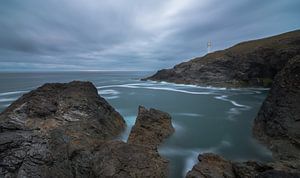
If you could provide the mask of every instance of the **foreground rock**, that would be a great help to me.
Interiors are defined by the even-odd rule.
[[[89,175],[90,170],[86,170],[80,162],[86,160],[92,159],[92,155],[86,155],[80,158],[80,161],[75,160],[82,155],[81,150],[90,151],[100,145],[106,140],[113,138],[120,134],[125,127],[125,123],[121,115],[117,112],[102,98],[98,95],[97,90],[91,82],[79,82],[75,81],[67,84],[46,84],[24,95],[8,107],[0,116],[0,177],[4,176],[11,177],[76,177],[76,172],[86,172],[81,175]]]
[[[202,85],[206,85],[222,87],[248,87],[259,86],[270,87],[274,77],[284,66],[290,58],[300,54],[300,30],[295,31],[268,38],[241,43],[225,50],[215,52],[177,65],[171,69],[162,69],[152,76],[144,79],[144,80],[165,81],[175,83]]]
[[[92,169],[95,173],[95,177],[109,177],[130,178],[137,177],[135,178],[148,177],[154,177],[163,178],[168,176],[168,161],[159,155],[156,149],[151,149],[142,145],[130,144],[118,141],[113,141],[107,143],[94,153],[95,158],[92,163],[93,167]]]
[[[171,122],[171,117],[169,114],[152,108],[148,110],[142,106],[140,106],[139,109],[138,114],[135,125],[132,129],[128,139],[128,143],[132,143],[141,145],[145,145],[149,146],[156,147],[166,138],[171,135],[174,131],[174,129]]]
[[[255,137],[267,145],[272,150],[274,158],[279,162],[285,166],[292,169],[298,169],[300,172],[300,56],[297,56],[288,62],[288,63],[280,73],[275,77],[274,83],[255,120],[253,130]]]
[[[260,163],[254,161],[250,161],[241,163],[228,161],[220,156],[211,153],[208,153],[198,156],[199,163],[194,166],[191,171],[188,172],[186,177],[189,178],[255,178],[253,177],[260,178],[296,178],[300,177],[300,173],[284,171],[285,170],[275,170],[272,166]]]
[[[147,145],[126,143],[112,140],[125,129],[125,123],[121,115],[117,112],[102,98],[98,95],[97,90],[90,82],[72,82],[65,84],[46,84],[41,87],[26,94],[9,106],[4,112],[0,114],[0,177],[79,177],[118,177],[122,178],[131,177],[167,177],[168,173],[168,161],[161,157],[158,153],[156,148],[151,148]],[[156,132],[156,130],[152,130],[149,132]],[[153,136],[158,134],[151,133]]]
[[[274,161],[267,164],[263,164],[252,161],[241,163],[228,161],[218,155],[208,154],[199,155],[199,162],[194,166],[192,170],[188,172],[187,177],[192,177],[207,178],[211,177],[226,178],[252,177],[265,178],[272,178],[276,177],[281,178],[296,178],[300,177],[300,56],[296,56],[288,62],[284,68],[275,77],[273,85],[254,122],[253,131],[256,138],[266,144],[270,148],[273,153]]]

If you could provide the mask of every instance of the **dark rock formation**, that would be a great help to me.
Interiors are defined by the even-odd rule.
[[[282,170],[275,170],[272,166],[265,164],[259,163],[254,161],[242,162],[244,163],[236,162],[232,162],[226,160],[220,156],[211,153],[208,153],[198,156],[199,163],[194,166],[191,171],[188,172],[186,177],[189,178],[255,178],[253,177],[260,178],[296,178],[300,177],[300,173],[293,172],[289,172]]]
[[[95,87],[89,82],[72,82],[65,84],[46,84],[41,87],[26,94],[9,106],[0,116],[0,177],[84,177],[118,177],[122,178],[131,177],[167,177],[168,173],[168,161],[161,157],[156,148],[151,148],[142,143],[136,144],[125,143],[120,141],[111,141],[123,131],[125,123],[121,115],[112,108],[104,99],[99,96]],[[157,117],[162,117],[161,113],[157,111]],[[146,134],[156,136],[159,134],[151,133]],[[158,130],[151,130],[148,132],[155,132]],[[155,123],[149,122],[150,126]],[[152,120],[156,123],[160,121]]]
[[[254,124],[253,131],[256,138],[264,143],[272,150],[274,158],[289,168],[300,170],[300,56],[297,56],[289,61],[283,69],[275,78],[273,85],[256,118]]]
[[[112,177],[127,178],[138,177],[136,178],[145,177],[154,177],[163,178],[168,176],[168,161],[161,157],[158,153],[156,149],[151,149],[142,145],[130,144],[118,141],[113,141],[107,143],[94,153],[95,158],[93,162],[93,170],[97,177]]]
[[[163,140],[164,139],[171,135],[174,131],[174,129],[171,122],[171,117],[169,114],[152,108],[148,110],[142,106],[140,106],[139,109],[138,114],[135,125],[132,129],[128,139],[128,143],[151,146],[153,147],[157,147]]]
[[[80,152],[87,152],[91,151],[97,146],[101,145],[104,140],[110,139],[120,134],[125,127],[125,123],[121,115],[117,112],[102,98],[98,95],[97,90],[91,82],[79,82],[75,81],[67,84],[46,84],[24,95],[8,107],[0,116],[0,177],[79,177],[91,175],[92,171],[85,167],[81,162],[92,159],[92,155],[84,155]],[[81,159],[77,160],[78,156]]]
[[[239,87],[260,86],[267,87],[271,86],[272,81],[274,77],[284,66],[290,58],[300,54],[300,30],[295,31],[268,38],[241,43],[225,50],[215,52],[177,65],[171,69],[162,69],[152,76],[142,80],[166,81],[168,82],[186,84],[205,85],[227,87]]]
[[[234,173],[232,168],[232,164],[221,157],[217,155],[210,153],[206,153],[208,154],[199,155],[198,157],[199,163],[194,166],[192,170],[188,172],[186,177],[189,178],[210,178],[208,177],[215,178],[232,178],[234,177]]]

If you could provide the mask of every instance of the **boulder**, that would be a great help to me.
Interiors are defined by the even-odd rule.
[[[129,136],[128,141],[128,143],[136,144],[141,145],[153,147],[157,147],[164,139],[171,135],[174,131],[174,129],[171,122],[171,117],[169,114],[152,108],[148,110],[144,107],[139,105],[139,109],[137,118],[135,124],[132,129]]]
[[[24,95],[13,103],[5,110],[0,115],[0,177],[86,177],[92,174],[92,171],[88,169],[82,164],[83,160],[93,160],[93,154],[86,154],[82,156],[80,162],[74,161],[74,155],[80,154],[82,151],[89,152],[102,145],[104,141],[111,139],[119,135],[125,129],[125,123],[121,115],[101,97],[98,94],[97,90],[91,82],[83,82],[76,81],[63,84],[60,83],[46,84]],[[81,172],[80,176],[74,173]]]

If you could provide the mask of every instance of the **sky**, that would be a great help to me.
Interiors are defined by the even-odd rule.
[[[104,70],[145,70],[150,71],[165,68],[169,68],[178,63],[206,54],[208,41],[212,41],[212,50],[220,50],[246,40],[256,39],[294,30],[300,29],[300,0],[159,0],[20,0],[2,0],[0,4],[0,71],[55,71]]]

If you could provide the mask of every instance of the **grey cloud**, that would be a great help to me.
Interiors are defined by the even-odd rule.
[[[0,70],[101,70],[106,69],[127,70],[154,70],[165,67],[170,67],[179,62],[197,56],[205,54],[207,41],[212,39],[215,50],[228,47],[240,41],[272,35],[296,29],[300,27],[298,20],[300,16],[300,1],[290,0],[243,0],[239,1],[233,0],[224,1],[220,0],[172,0],[164,1],[112,0],[108,1],[100,0],[29,0],[25,1],[17,0],[3,1],[0,7]]]

